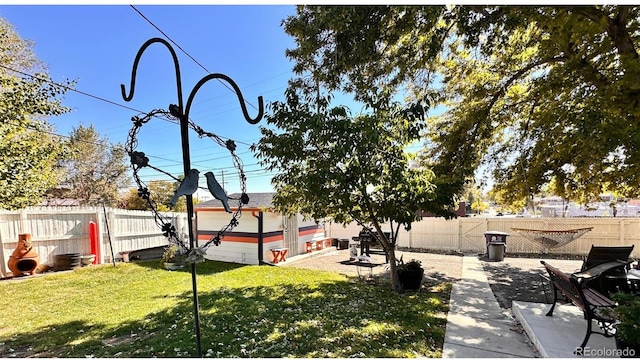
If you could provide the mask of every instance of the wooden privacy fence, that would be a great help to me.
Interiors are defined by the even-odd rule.
[[[0,276],[5,277],[8,271],[7,262],[16,247],[19,233],[31,233],[32,244],[39,257],[40,263],[53,264],[53,256],[57,254],[75,253],[91,254],[91,247],[89,229],[90,222],[94,222],[98,225],[99,263],[107,263],[112,261],[111,257],[112,251],[116,258],[122,257],[118,254],[123,251],[128,251],[169,244],[167,239],[155,222],[151,211],[134,211],[111,208],[93,207],[33,207],[18,211],[0,210]],[[187,213],[162,213],[170,219],[181,237],[188,241]]]
[[[407,248],[485,253],[486,249],[485,232],[490,231],[498,231],[508,233],[507,242],[507,253],[540,253],[586,255],[592,245],[609,246],[635,245],[632,256],[640,259],[640,218],[521,218],[499,217],[488,218],[478,217],[466,217],[449,220],[445,220],[441,218],[424,218],[420,221],[413,223],[410,232],[401,227],[398,237],[398,246]],[[592,227],[593,229],[575,240],[561,247],[546,249],[540,244],[530,240],[512,229],[517,228],[545,230],[574,229]],[[350,239],[358,234],[361,227],[354,223],[344,227],[338,224],[326,223],[327,237]],[[382,229],[389,232],[388,225]]]

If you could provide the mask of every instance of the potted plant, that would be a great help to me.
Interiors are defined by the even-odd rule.
[[[634,294],[628,293],[618,292],[611,295],[612,300],[616,301],[617,304],[613,311],[615,317],[618,321],[616,328],[616,332],[615,336],[617,349],[622,350],[622,357],[635,357],[640,356],[640,297]]]
[[[413,259],[406,263],[403,260],[402,256],[396,263],[396,267],[398,274],[399,279],[403,289],[405,290],[409,289],[416,290],[420,289],[422,280],[424,275],[424,270],[421,265],[421,260]]]
[[[175,244],[170,244],[165,250],[161,259],[161,263],[164,268],[168,270],[175,270],[183,268],[186,264],[186,258],[184,254],[180,253],[178,246]]]

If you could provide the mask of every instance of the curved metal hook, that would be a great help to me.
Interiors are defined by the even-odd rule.
[[[196,84],[191,92],[187,101],[185,112],[185,115],[188,119],[188,116],[192,101],[200,87],[208,81],[212,79],[222,79],[228,82],[233,88],[239,100],[245,120],[251,124],[256,124],[262,119],[264,111],[263,97],[261,96],[258,97],[258,114],[255,118],[251,118],[248,113],[243,96],[240,89],[234,81],[229,77],[223,74],[219,73],[213,73],[204,77]]]
[[[152,38],[144,43],[139,50],[135,58],[133,66],[132,73],[130,88],[130,91],[128,95],[126,93],[125,85],[121,83],[121,91],[123,99],[128,102],[132,99],[134,94],[135,88],[135,82],[137,71],[138,65],[141,57],[144,52],[150,45],[154,43],[159,42],[163,44],[167,47],[171,54],[173,59],[176,72],[176,78],[177,86],[179,107],[183,106],[182,105],[182,94],[181,79],[179,65],[177,56],[175,52],[171,46],[166,40],[159,38]]]

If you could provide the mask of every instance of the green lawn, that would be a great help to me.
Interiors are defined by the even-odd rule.
[[[211,357],[440,357],[444,339],[450,284],[446,283],[423,289],[420,293],[394,294],[388,285],[380,286],[366,284],[336,273],[301,269],[290,267],[246,266],[216,262],[197,264],[202,346],[203,355]],[[194,325],[192,284],[189,270],[171,272],[161,269],[156,261],[81,268],[67,273],[52,273],[27,279],[0,281],[2,308],[0,312],[0,357],[197,357]]]

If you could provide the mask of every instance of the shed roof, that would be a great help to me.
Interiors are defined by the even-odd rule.
[[[246,193],[249,197],[249,203],[244,207],[249,208],[272,208],[272,199],[275,193],[271,192],[269,193]],[[222,204],[218,199],[213,199],[198,204],[193,207],[197,208],[222,208]],[[242,194],[240,193],[234,193],[227,195],[233,199],[239,199]],[[233,200],[229,204],[232,208],[237,205],[237,201]]]

